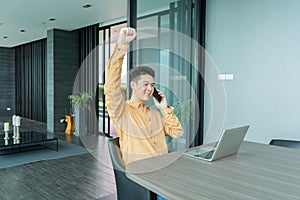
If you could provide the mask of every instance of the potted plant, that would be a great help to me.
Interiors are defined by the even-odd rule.
[[[84,109],[90,109],[90,104],[92,99],[92,95],[91,94],[86,92],[81,92],[83,93],[76,93],[68,96],[68,98],[72,107],[72,111],[71,116],[72,114],[73,116],[77,109],[83,108]]]
[[[90,107],[90,104],[92,99],[92,95],[90,93],[86,92],[78,93],[80,92],[73,94],[68,96],[69,102],[70,100],[71,107],[70,111],[70,115],[66,115],[67,123],[68,123],[67,126],[65,133],[69,134],[73,134],[75,132],[76,136],[77,134],[78,136],[80,131],[85,131],[83,127],[85,127],[85,121],[84,110],[88,109],[89,111]],[[83,116],[82,119],[79,120],[80,116]],[[76,118],[75,116],[76,114]]]

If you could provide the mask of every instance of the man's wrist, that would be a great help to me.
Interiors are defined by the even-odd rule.
[[[128,44],[126,43],[117,43],[117,48],[122,49],[126,49],[127,51],[128,47]]]
[[[126,53],[128,49],[128,45],[124,44],[121,44],[117,43],[115,49],[116,47],[115,51],[116,49],[116,55],[126,54],[124,53]]]

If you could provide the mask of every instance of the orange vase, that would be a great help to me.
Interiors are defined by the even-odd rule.
[[[65,132],[67,134],[74,134],[75,130],[75,116],[66,115],[65,117],[66,117],[67,122],[67,126]]]

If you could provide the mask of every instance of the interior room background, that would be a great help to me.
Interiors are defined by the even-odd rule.
[[[295,0],[256,0],[252,1],[240,0],[210,0],[206,2],[205,31],[205,49],[217,66],[221,74],[234,74],[234,80],[224,81],[226,96],[226,116],[223,128],[228,128],[250,123],[250,129],[245,140],[267,143],[274,137],[300,140],[299,129],[300,110],[299,105],[300,93],[298,79],[300,61],[298,56],[300,52],[299,19],[300,2]],[[62,64],[69,70],[65,70],[69,79],[74,79],[79,63],[79,49],[80,39],[78,33],[59,30],[49,30],[46,40],[41,40],[15,48],[0,48],[0,79],[1,83],[0,92],[1,111],[0,116],[3,120],[9,119],[14,113],[26,111],[28,116],[40,121],[48,122],[50,131],[62,131],[66,126],[58,121],[65,114],[65,108],[68,103],[66,95],[72,92],[72,85],[57,76],[49,77],[49,66],[53,67],[55,73],[59,73],[60,66],[56,63],[60,58],[55,56],[51,49],[57,48],[69,58],[68,62]],[[208,90],[204,94],[204,119],[203,130],[204,138],[211,119],[211,105]],[[15,78],[25,73],[20,70],[30,65],[31,74],[20,82]],[[26,89],[27,85],[32,84],[33,88],[41,81],[38,77],[43,77],[47,74],[42,85],[39,89]],[[148,13],[156,13],[153,8],[149,7],[149,10],[145,10],[137,15]],[[172,0],[161,6],[160,10],[168,9]],[[67,42],[64,47],[59,47],[59,38]],[[23,60],[27,57],[36,58],[29,63]],[[19,83],[23,86],[22,90],[13,90]],[[17,68],[20,64],[20,59],[24,61],[23,68]],[[20,55],[26,48],[27,52],[22,59]],[[33,98],[39,94],[44,94],[40,97],[47,100]],[[29,81],[30,77],[34,79],[33,84]],[[74,52],[74,44],[78,46]],[[145,21],[139,25],[146,25]],[[44,106],[41,110],[37,106]],[[76,56],[70,59],[70,55]],[[28,98],[20,94],[26,94]],[[26,104],[20,104],[25,100]],[[65,86],[63,90],[60,86]],[[45,95],[45,90],[49,92]]]

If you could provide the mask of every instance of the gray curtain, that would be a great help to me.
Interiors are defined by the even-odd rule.
[[[79,30],[79,48],[80,68],[77,75],[73,89],[73,93],[80,92],[86,92],[91,93],[93,97],[90,109],[87,113],[86,117],[87,133],[90,134],[94,134],[98,133],[98,119],[97,115],[98,111],[98,97],[99,63],[99,52],[98,48],[99,40],[99,26],[100,25],[96,24],[91,26],[83,28]]]
[[[16,69],[15,73],[16,87],[16,114],[21,116],[25,118],[31,119],[42,122],[46,122],[47,117],[46,108],[46,72],[47,62],[46,39],[37,41],[15,47],[15,57]]]

